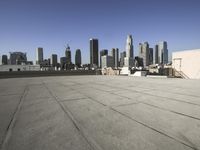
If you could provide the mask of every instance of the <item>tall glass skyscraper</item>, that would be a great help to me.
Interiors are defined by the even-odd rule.
[[[134,58],[134,55],[133,52],[134,54],[133,49],[133,40],[132,35],[128,35],[127,37],[126,44],[126,57],[130,58]]]
[[[158,63],[161,64],[167,64],[168,62],[168,55],[167,42],[165,41],[161,41],[160,43],[159,41],[158,48]]]
[[[41,64],[43,61],[43,48],[40,47],[36,49],[36,64]]]
[[[99,63],[98,58],[99,60],[98,55],[98,50],[99,52],[98,47],[98,39],[90,39],[90,63],[91,67],[98,67],[99,64],[98,61]]]
[[[128,35],[127,37],[126,44],[126,57],[124,59],[124,67],[126,67],[130,68],[134,66],[134,59],[133,44],[133,40],[132,35]]]
[[[100,68],[102,68],[102,56],[108,55],[108,50],[104,49],[100,51]]]
[[[158,64],[159,60],[158,59],[158,45],[155,45],[154,58],[154,64]]]
[[[117,48],[113,48],[111,52],[112,54],[114,67],[117,68],[119,67],[119,49]]]
[[[77,49],[75,55],[75,66],[76,64],[79,68],[81,64],[81,50],[79,49]]]

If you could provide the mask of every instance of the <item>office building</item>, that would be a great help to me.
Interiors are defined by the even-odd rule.
[[[149,65],[152,65],[153,63],[153,48],[149,48]]]
[[[41,64],[43,61],[43,48],[40,47],[36,49],[36,64]]]
[[[61,70],[63,70],[67,67],[65,67],[67,61],[66,57],[62,57],[61,56],[60,61]]]
[[[114,65],[113,61],[114,63],[113,58],[112,56],[105,55],[101,57],[102,59],[102,68],[105,68],[112,67],[113,69]]]
[[[102,68],[102,56],[108,55],[108,50],[104,49],[100,51],[100,68]]]
[[[79,67],[81,66],[81,50],[79,49],[77,49],[75,55],[75,65]]]
[[[139,57],[143,59],[143,66],[146,67],[150,65],[150,58],[149,60],[150,56],[149,46],[148,42],[146,42],[143,44],[139,43]]]
[[[52,54],[51,59],[51,65],[52,67],[56,67],[58,62],[57,61],[57,55],[56,54]]]
[[[155,45],[154,56],[154,64],[158,64],[159,60],[158,62],[158,45]]]
[[[117,48],[113,48],[111,51],[111,55],[113,58],[113,63],[115,68],[118,68],[119,66],[119,49]]]
[[[119,66],[122,67],[124,66],[124,59],[126,56],[126,51],[124,51],[120,53],[120,62]]]
[[[134,59],[133,44],[133,40],[132,35],[128,35],[127,37],[126,44],[126,57],[124,59],[125,63],[124,61],[124,66],[130,68],[128,67],[133,67],[134,63]]]
[[[68,64],[68,65],[72,63],[71,60],[71,51],[69,45],[67,45],[65,53],[66,59],[66,64]]]
[[[7,65],[8,63],[8,59],[7,55],[2,55],[1,60],[1,64],[3,65]]]
[[[93,67],[98,67],[98,58],[99,60],[98,55],[98,50],[99,52],[98,47],[98,39],[90,39],[90,65]]]
[[[133,40],[132,35],[128,35],[127,37],[126,44],[126,57],[130,58],[134,58],[133,51]]]
[[[27,58],[26,53],[20,52],[10,52],[10,63],[9,64],[13,65],[17,65],[26,64],[27,62]]]
[[[167,42],[165,41],[161,41],[160,43],[159,41],[158,48],[158,63],[161,64],[167,64],[168,62],[168,55]]]

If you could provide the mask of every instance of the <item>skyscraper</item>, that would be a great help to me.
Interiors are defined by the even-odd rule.
[[[118,68],[119,66],[119,49],[118,48],[114,49],[116,48],[112,48],[111,54],[113,58],[113,63],[115,68]]]
[[[132,35],[128,35],[127,37],[126,44],[126,57],[130,58],[134,58],[134,55],[133,52],[134,54],[133,49],[133,40]]]
[[[159,60],[158,59],[158,45],[155,45],[154,58],[154,64],[158,64]]]
[[[27,57],[26,53],[20,52],[10,52],[10,64],[13,65],[17,65],[26,64],[27,62]]]
[[[69,45],[67,45],[65,53],[66,59],[66,64],[69,64],[67,65],[71,64],[71,51]]]
[[[7,65],[8,63],[8,59],[7,55],[2,55],[2,59],[1,62],[2,60],[1,64],[3,65]]]
[[[146,42],[143,44],[139,43],[139,57],[143,59],[143,65],[144,67],[149,66],[150,62],[149,60],[150,56],[149,58],[150,54],[149,50],[149,46],[148,42]]]
[[[98,58],[99,60],[98,55],[98,39],[90,39],[90,65],[93,67],[98,67]]]
[[[161,41],[160,43],[159,41],[158,50],[158,63],[161,64],[167,64],[168,62],[168,55],[167,42],[165,41]]]
[[[66,57],[62,57],[60,58],[60,62],[61,70],[62,70],[66,69],[66,65],[65,67],[66,64],[66,60],[67,61]]]
[[[123,67],[124,65],[124,59],[126,56],[126,51],[124,51],[120,53],[120,67]]]
[[[36,64],[41,64],[43,60],[43,48],[40,47],[36,49]]]
[[[112,67],[113,69],[114,65],[113,61],[114,63],[113,58],[112,56],[105,55],[103,56],[102,57],[102,68],[105,68]]]
[[[75,55],[75,66],[76,64],[79,68],[81,65],[81,50],[79,49],[77,49]]]
[[[126,56],[124,62],[124,66],[127,67],[133,67],[134,63],[134,57],[133,52],[134,54],[133,49],[133,40],[132,35],[128,35],[127,37],[126,44]]]
[[[149,65],[152,65],[153,63],[153,48],[149,48]]]
[[[52,54],[51,59],[51,65],[54,67],[58,66],[57,65],[57,55],[56,54]]]
[[[100,68],[102,68],[102,56],[108,55],[108,50],[104,49],[100,51]]]

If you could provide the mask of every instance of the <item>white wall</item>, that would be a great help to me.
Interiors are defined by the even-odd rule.
[[[191,79],[200,79],[200,49],[197,49],[193,50],[189,50],[174,52],[172,54],[172,67],[176,69],[177,71],[181,71],[185,74]]]

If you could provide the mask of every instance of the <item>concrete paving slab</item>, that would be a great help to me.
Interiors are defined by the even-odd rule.
[[[58,104],[54,101],[47,101],[43,100],[42,102],[31,105],[23,105],[16,122],[11,135],[10,139],[6,145],[6,150],[14,150],[18,149],[23,150],[31,149],[38,150],[56,150],[54,149],[64,150],[68,149],[73,150],[78,150],[82,149],[86,150],[91,149],[90,145],[85,140],[76,129],[71,121],[62,110]]]
[[[71,111],[74,117],[82,127],[88,134],[88,135],[92,137],[103,150],[111,150],[109,149],[117,150],[143,149],[156,149],[158,148],[164,150],[168,150],[170,144],[170,149],[191,149],[191,148],[168,137],[152,130],[138,123],[133,121],[114,111],[109,108],[102,105],[91,100],[85,100],[83,101],[76,101],[64,102],[65,106]]]
[[[200,124],[199,107],[200,101],[199,96],[200,80],[166,79],[138,78],[123,76],[60,76],[58,77],[17,78],[9,79],[0,79],[0,139],[4,144],[0,146],[0,150],[28,149],[35,150],[68,149],[77,150],[82,149],[105,150],[127,149],[170,150],[190,149],[195,150],[200,150],[200,137],[199,132]]]
[[[13,115],[15,112],[20,100],[21,96],[17,95],[11,95],[9,96],[0,96],[0,148],[2,144],[2,143],[7,131],[7,129],[12,119]]]
[[[184,116],[192,117],[198,120],[200,120],[200,106],[191,104],[190,103],[186,103],[178,101],[176,101],[169,99],[163,98],[152,96],[147,95],[143,95],[143,96],[136,98],[137,100],[142,102],[143,103],[148,104],[152,106],[157,107],[164,110],[171,111],[175,113],[177,113],[181,115],[186,115]]]
[[[144,124],[159,131],[160,132],[172,137],[194,148],[195,149],[200,149],[199,145],[200,137],[200,132],[196,132],[200,130],[200,121],[194,119],[170,112],[166,111],[153,107],[140,103],[139,104],[131,105],[127,106],[115,107],[115,109],[129,116],[135,120]]]

